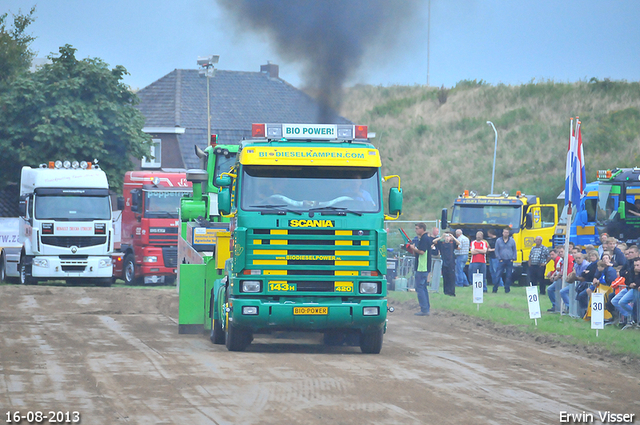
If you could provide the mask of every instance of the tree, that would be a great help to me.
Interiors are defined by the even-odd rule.
[[[13,15],[13,29],[6,28],[7,13],[0,15],[0,89],[7,84],[8,81],[17,75],[27,71],[35,54],[35,53],[28,48],[35,38],[25,33],[26,28],[34,21],[35,5],[28,14],[24,15],[19,11],[17,15]]]
[[[0,170],[0,184],[19,181],[21,166],[26,165],[33,166],[59,159],[92,161],[97,157],[101,167],[108,175],[111,188],[120,194],[125,172],[133,167],[131,159],[149,155],[150,136],[142,132],[145,118],[135,107],[139,98],[120,80],[128,73],[122,65],[109,70],[107,64],[98,58],[77,60],[73,46],[65,45],[59,49],[59,57],[49,56],[52,63],[45,65],[34,73],[27,73],[16,78],[7,92],[0,94],[0,149],[2,155]]]

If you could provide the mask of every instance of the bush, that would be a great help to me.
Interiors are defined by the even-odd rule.
[[[443,84],[440,89],[438,91],[438,99],[439,105],[442,105],[446,103],[448,96],[448,94],[450,90],[445,88]]]

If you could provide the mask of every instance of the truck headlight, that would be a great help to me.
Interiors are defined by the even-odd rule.
[[[241,292],[250,293],[256,293],[261,291],[261,283],[260,281],[256,281],[246,280],[247,281],[242,281],[241,286]]]
[[[110,267],[112,264],[112,259],[100,259],[99,262],[98,267],[101,268]]]
[[[48,260],[46,259],[41,259],[35,258],[37,259],[33,259],[32,265],[35,266],[44,268],[48,268]]]
[[[242,314],[245,315],[257,315],[258,313],[258,307],[256,306],[243,306],[242,309]]]
[[[376,294],[380,291],[378,290],[379,286],[378,282],[360,282],[359,288],[359,292],[363,294]]]
[[[143,263],[153,263],[158,261],[158,257],[156,256],[144,256],[143,259]]]
[[[363,307],[363,316],[375,316],[379,315],[379,307],[375,306],[373,307]]]

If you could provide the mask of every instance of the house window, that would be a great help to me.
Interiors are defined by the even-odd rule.
[[[141,168],[161,168],[161,139],[152,139],[152,143],[150,147],[150,156],[154,158],[143,157],[141,161]]]

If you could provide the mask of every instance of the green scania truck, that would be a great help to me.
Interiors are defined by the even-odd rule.
[[[186,177],[193,183],[193,197],[183,198],[181,209],[182,232],[179,241],[179,329],[181,333],[210,332],[212,343],[225,344],[230,351],[242,351],[251,343],[254,334],[276,331],[304,331],[324,333],[324,343],[335,345],[357,341],[364,353],[380,353],[386,328],[387,304],[386,266],[387,242],[384,219],[398,219],[402,208],[402,193],[399,176],[382,177],[380,173],[381,162],[378,150],[368,142],[367,127],[354,125],[282,124],[253,124],[251,139],[240,142],[232,169],[224,171],[216,164],[221,146],[206,149],[202,156],[207,170],[189,170]],[[398,178],[398,186],[390,188],[388,196],[389,216],[384,213],[382,182],[394,177]]]

